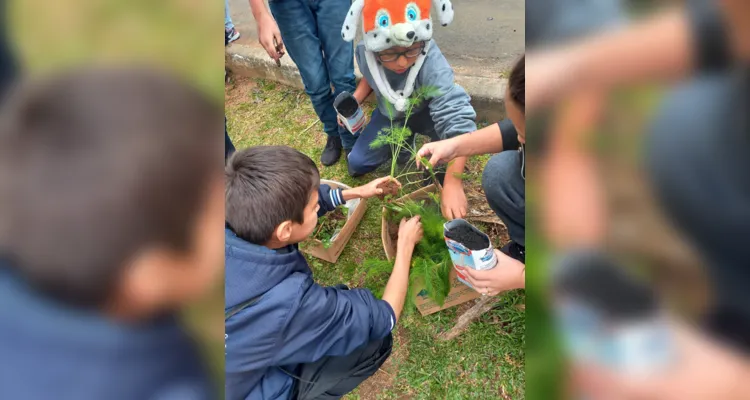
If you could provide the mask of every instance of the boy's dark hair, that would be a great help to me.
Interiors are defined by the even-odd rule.
[[[142,251],[156,247],[182,252],[191,250],[197,218],[205,205],[212,177],[219,177],[223,162],[221,155],[222,108],[185,83],[164,74],[143,69],[93,70],[72,72],[41,82],[24,84],[8,98],[0,129],[0,245],[19,274],[36,288],[56,299],[82,306],[98,307],[108,300],[122,271]]]
[[[232,229],[240,238],[255,244],[264,244],[270,239],[275,229],[283,222],[289,220],[301,224],[304,220],[304,210],[310,200],[311,194],[319,185],[319,172],[314,162],[304,154],[287,146],[256,146],[234,153],[229,160],[226,169],[226,221]]]
[[[509,93],[511,98],[525,114],[525,55],[523,55],[520,60],[517,61],[511,71],[509,79]]]

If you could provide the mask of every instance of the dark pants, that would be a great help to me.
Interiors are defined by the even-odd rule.
[[[385,146],[375,149],[370,149],[370,143],[376,139],[379,132],[385,128],[391,128],[391,122],[389,118],[385,116],[376,108],[371,115],[371,119],[360,135],[348,158],[349,172],[351,176],[359,176],[375,170],[382,164],[391,160],[391,150],[389,146]],[[408,122],[408,127],[415,133],[423,134],[431,138],[431,140],[439,140],[436,134],[434,126],[429,110],[425,109],[412,116]],[[403,123],[402,121],[394,122],[394,126]],[[414,136],[409,140],[413,146]]]
[[[232,142],[228,134],[226,122],[226,116],[225,119],[225,162],[231,154],[236,151],[235,147]]]
[[[506,226],[511,240],[525,247],[525,181],[521,174],[521,155],[519,151],[509,150],[493,155],[486,165],[483,173],[482,186],[490,206]]]
[[[325,133],[329,136],[340,136],[344,149],[351,149],[357,139],[345,128],[339,127],[333,101],[338,94],[344,91],[353,93],[355,89],[355,79],[353,59],[354,55],[353,44],[342,40],[341,31],[347,13],[351,4],[351,0],[269,0],[269,7],[279,27],[288,54],[298,67],[306,92],[310,98],[314,109],[324,126]]]
[[[705,261],[714,296],[715,307],[710,316],[708,325],[716,335],[750,351],[750,269],[747,264],[750,259],[750,211],[750,183],[748,179],[750,142],[748,114],[750,79],[727,74],[701,78],[679,88],[666,98],[652,129],[647,150],[648,169],[655,193],[667,215],[690,243],[696,247]]]
[[[0,101],[2,101],[6,94],[8,88],[16,77],[16,65],[6,35],[4,21],[0,21]],[[0,15],[5,15],[5,1],[0,0]]]
[[[293,389],[293,398],[299,400],[324,399],[338,399],[352,391],[364,381],[376,373],[390,355],[392,350],[392,337],[390,333],[386,338],[372,342],[343,357],[326,357],[314,363],[304,364],[299,372],[299,379],[295,379],[295,385]]]

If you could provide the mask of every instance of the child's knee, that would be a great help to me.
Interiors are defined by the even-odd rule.
[[[352,151],[348,156],[347,161],[349,174],[353,177],[358,177],[372,171],[374,168],[368,165],[367,159],[363,153]]]
[[[520,161],[517,152],[511,151],[506,151],[495,155],[490,158],[483,171],[482,184],[483,189],[488,199],[495,199],[506,198],[502,194],[508,191],[510,187],[511,180],[515,178],[513,174],[520,174],[521,170]]]

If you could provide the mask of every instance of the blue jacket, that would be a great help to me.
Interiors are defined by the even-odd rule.
[[[294,379],[286,373],[297,374],[300,364],[314,362],[326,356],[343,356],[371,341],[387,337],[395,322],[393,310],[387,302],[375,298],[368,289],[345,290],[320,286],[313,281],[312,272],[296,245],[274,250],[242,240],[227,228],[225,253],[226,261],[225,307],[226,315],[226,355],[225,359],[226,381],[226,399],[276,400],[290,398]],[[320,215],[332,210],[341,202],[340,191],[333,191],[323,184],[320,189]]]
[[[138,325],[121,324],[105,319],[99,314],[66,307],[41,295],[31,288],[6,265],[0,262],[0,399],[56,400],[119,400],[142,399],[177,400],[205,400],[217,398],[218,390],[209,381],[192,340],[183,332],[176,319],[170,316]]]

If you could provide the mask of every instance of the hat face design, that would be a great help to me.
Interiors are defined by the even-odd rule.
[[[427,41],[431,39],[434,25],[430,15],[432,6],[435,5],[442,25],[448,25],[453,19],[453,7],[449,0],[357,0],[352,4],[342,29],[342,37],[347,41],[352,41],[356,34],[356,27],[361,16],[366,50],[373,52],[379,52],[395,46],[400,47],[408,47],[418,41]]]

